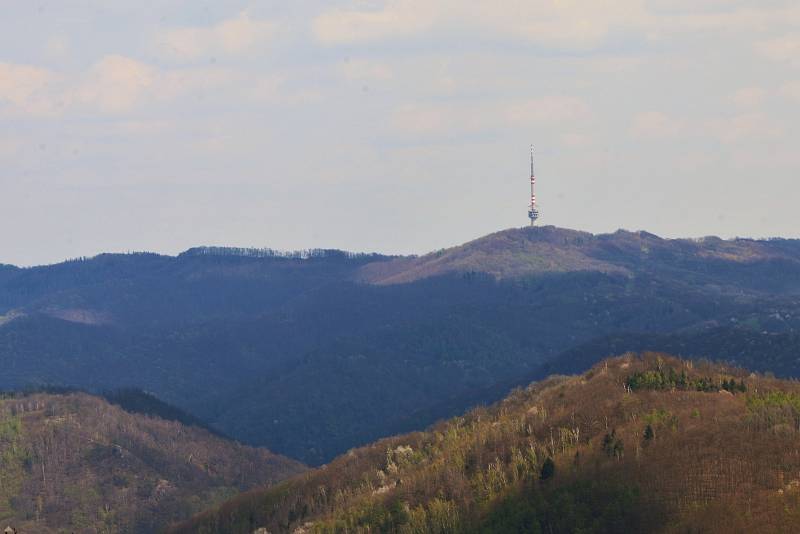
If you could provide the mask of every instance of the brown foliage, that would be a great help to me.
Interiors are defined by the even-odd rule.
[[[326,466],[304,474],[273,489],[248,493],[179,527],[174,532],[250,532],[262,526],[270,532],[289,532],[301,526],[308,531],[374,532],[379,531],[467,531],[478,527],[498,504],[525,486],[545,494],[582,480],[616,481],[637,490],[640,517],[650,517],[649,531],[719,531],[715,526],[726,525],[725,531],[775,532],[799,530],[800,514],[795,512],[800,495],[800,435],[791,406],[774,406],[800,395],[798,383],[771,379],[706,362],[694,363],[650,353],[639,356],[630,354],[602,362],[580,377],[555,377],[517,391],[490,408],[481,408],[421,432],[382,440],[370,446],[352,450]],[[731,379],[747,381],[747,393],[669,389],[631,391],[626,382],[632,373],[670,368],[694,380],[706,379],[718,384]],[[550,456],[555,461],[555,476],[540,482],[540,466]],[[644,446],[643,433],[649,424],[654,433]]]
[[[292,460],[226,440],[197,427],[188,427],[179,423],[127,412],[96,397],[80,393],[64,395],[37,394],[0,401],[0,501],[0,515],[4,521],[17,527],[20,532],[90,531],[95,532],[151,532],[171,521],[186,517],[239,491],[277,481],[300,472],[304,467]]]

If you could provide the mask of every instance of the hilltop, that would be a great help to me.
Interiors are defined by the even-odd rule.
[[[459,246],[434,252],[418,257],[397,258],[390,261],[372,262],[359,269],[359,278],[370,283],[385,284],[407,283],[424,278],[453,273],[485,273],[499,279],[518,278],[539,273],[550,272],[592,271],[607,273],[627,273],[627,270],[604,260],[591,257],[585,245],[595,238],[589,233],[551,227],[536,227],[503,230]]]
[[[98,397],[76,392],[60,394],[36,393],[25,394],[5,394],[0,401],[0,526],[11,525],[20,532],[52,533],[59,532],[152,533],[171,521],[186,517],[241,491],[282,480],[303,470],[302,464],[262,449],[247,447],[215,435],[202,428],[139,413],[131,413]],[[182,414],[143,394],[127,391],[113,396],[114,401],[141,411],[156,411],[182,419]]]
[[[696,278],[704,273],[713,274],[709,266],[720,269],[753,266],[759,264],[784,265],[796,271],[800,265],[800,240],[775,239],[767,240],[742,239],[724,240],[714,236],[698,239],[666,239],[650,233],[620,230],[611,234],[595,234],[550,226],[509,229],[491,234],[458,246],[415,257],[396,258],[378,262],[370,262],[359,269],[359,278],[370,283],[385,284],[407,283],[425,278],[455,273],[485,273],[497,279],[517,279],[543,273],[594,272],[632,276],[642,272],[664,273],[682,271]],[[795,277],[791,285],[793,291],[800,291],[800,281]]]
[[[287,253],[266,249],[195,248],[175,257],[152,254],[109,254],[36,268],[0,267],[0,355],[4,363],[0,390],[46,385],[70,386],[98,393],[111,389],[137,388],[149,391],[226,435],[317,466],[351,448],[390,435],[421,428],[478,404],[498,400],[523,379],[529,382],[554,371],[581,372],[601,357],[630,350],[668,350],[682,356],[732,360],[758,370],[799,377],[800,281],[800,242],[796,240],[664,239],[648,233],[623,231],[599,235],[552,227],[507,229],[452,248],[415,258],[321,250]],[[742,347],[724,340],[742,340]]]
[[[800,430],[800,385],[706,362],[690,362],[658,353],[610,358],[579,376],[556,376],[515,391],[499,403],[435,425],[427,430],[390,438],[350,451],[326,465],[268,489],[248,492],[173,529],[172,533],[250,533],[261,527],[270,532],[586,532],[791,532],[800,529],[800,457],[795,449]]]

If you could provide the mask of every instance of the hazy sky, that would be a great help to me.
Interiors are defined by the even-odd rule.
[[[403,0],[385,2],[168,0],[160,2],[77,0],[3,0],[0,21],[0,263],[35,264],[104,251],[149,250],[172,253],[201,244],[287,248],[328,247],[389,252],[424,252],[527,222],[528,144],[536,145],[541,223],[599,232],[639,228],[667,236],[800,236],[800,5],[795,1],[655,0],[651,1]]]

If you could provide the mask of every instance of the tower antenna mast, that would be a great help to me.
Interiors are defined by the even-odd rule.
[[[530,220],[530,225],[532,228],[539,217],[539,212],[536,205],[535,186],[534,157],[533,159],[533,145],[531,145],[530,162],[531,167],[530,182],[530,187],[531,191],[530,202],[528,213],[528,216]]]

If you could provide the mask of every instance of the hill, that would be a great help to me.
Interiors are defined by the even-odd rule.
[[[639,356],[630,354],[602,362],[581,376],[557,376],[518,390],[499,403],[438,424],[425,431],[390,438],[350,451],[327,465],[267,489],[248,492],[171,530],[175,533],[251,533],[260,528],[270,532],[705,532],[794,532],[800,528],[800,457],[795,449],[800,432],[800,384],[757,375],[735,368],[650,353]]]
[[[780,351],[748,351],[747,366],[794,377],[800,320],[800,242],[793,240],[664,239],[641,231],[598,235],[550,227],[505,230],[431,255],[403,258],[325,250],[289,253],[261,250],[200,247],[174,257],[151,254],[106,255],[38,268],[0,268],[0,388],[13,389],[45,385],[71,386],[99,393],[109,389],[136,388],[148,391],[229,436],[313,464],[322,464],[348,449],[385,436],[425,427],[439,418],[455,415],[479,402],[498,400],[514,385],[542,377],[542,369],[581,371],[602,355],[664,346],[681,354],[732,360],[740,350],[713,333],[730,328],[754,347],[774,346],[781,339]],[[609,339],[631,341],[606,348]]]
[[[0,524],[12,526],[20,532],[54,533],[59,532],[152,533],[171,521],[186,517],[240,491],[279,481],[304,470],[302,464],[264,450],[247,447],[212,434],[201,428],[138,413],[130,413],[98,397],[72,391],[64,394],[33,393],[27,394],[5,394],[0,401]],[[125,405],[133,404],[140,411],[157,411],[181,418],[181,414],[145,394],[127,391],[114,395],[115,401]]]
[[[543,273],[584,272],[588,271],[632,276],[643,272],[669,274],[684,273],[692,281],[699,282],[705,279],[715,279],[719,282],[737,283],[757,289],[765,289],[775,282],[795,293],[800,291],[800,280],[797,276],[797,269],[800,264],[800,240],[775,239],[771,240],[736,239],[728,240],[712,237],[697,239],[667,239],[645,232],[618,231],[612,234],[594,235],[586,232],[547,226],[510,229],[485,236],[460,246],[434,252],[420,257],[400,258],[368,263],[359,269],[358,276],[364,281],[380,284],[406,283],[425,278],[455,273],[486,273],[497,279],[517,279]],[[789,279],[770,280],[759,277],[747,281],[747,276],[781,268],[794,272]]]

